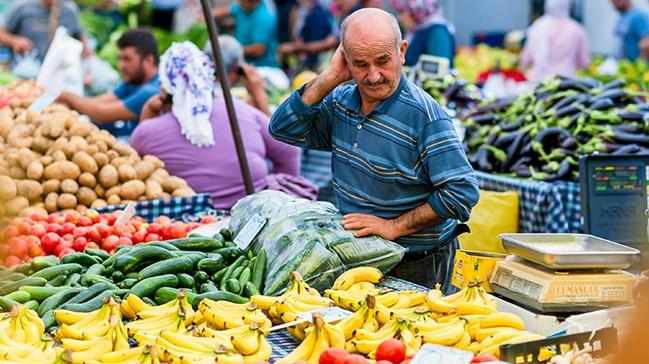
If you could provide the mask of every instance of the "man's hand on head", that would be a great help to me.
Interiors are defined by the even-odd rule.
[[[329,67],[322,73],[326,73],[334,79],[337,85],[352,79],[352,75],[347,62],[344,49],[341,43],[336,50],[332,58]]]
[[[355,213],[345,215],[341,224],[346,230],[357,230],[357,232],[353,235],[358,238],[368,236],[375,235],[387,240],[394,240],[402,235],[399,231],[396,221],[392,219],[385,219],[371,215]]]

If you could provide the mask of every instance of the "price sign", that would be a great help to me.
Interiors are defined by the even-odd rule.
[[[245,250],[249,247],[252,242],[256,237],[268,221],[260,215],[255,213],[251,218],[243,227],[239,232],[234,239],[234,242],[240,249]]]

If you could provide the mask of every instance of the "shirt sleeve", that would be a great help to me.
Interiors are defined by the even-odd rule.
[[[6,31],[10,33],[15,34],[17,30],[22,19],[22,15],[21,13],[23,8],[20,4],[20,2],[16,2],[4,15],[4,20],[1,25]]]
[[[122,99],[124,105],[128,110],[132,112],[139,118],[143,107],[147,100],[151,97],[160,92],[153,87],[148,87],[144,86],[139,89],[135,92],[127,97]]]
[[[250,37],[250,44],[255,44],[262,43],[268,46],[275,39],[276,35],[276,24],[275,17],[268,15],[259,21],[255,23],[254,31],[251,32]]]
[[[301,95],[304,89],[304,86],[297,90],[276,110],[271,119],[269,129],[271,134],[274,138],[296,146],[322,150],[331,150],[331,126],[333,118],[332,105],[333,93],[329,94],[325,99],[318,103],[308,107],[301,99]]]
[[[637,37],[639,39],[649,35],[649,16],[643,12],[639,12],[637,16],[634,19],[631,25],[633,32]]]
[[[275,139],[269,134],[269,120],[267,116],[259,112],[257,119],[261,129],[262,137],[266,150],[266,157],[273,163],[273,173],[283,173],[295,176],[299,176],[300,172],[300,157],[301,149],[297,147],[290,145]]]
[[[123,100],[128,95],[129,91],[129,85],[125,83],[121,83],[112,91],[113,93],[118,99]]]
[[[441,119],[432,122],[424,128],[418,139],[418,150],[423,172],[427,175],[434,188],[428,199],[429,204],[434,212],[441,217],[448,219],[454,219],[464,222],[468,220],[473,206],[477,203],[479,196],[479,189],[470,164],[450,119]]]
[[[454,52],[452,39],[452,35],[442,26],[435,26],[432,30],[428,39],[426,47],[426,54],[444,58],[448,59],[452,61]]]

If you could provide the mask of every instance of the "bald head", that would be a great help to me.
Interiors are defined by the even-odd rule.
[[[397,49],[401,46],[402,40],[402,36],[397,19],[389,13],[383,10],[376,8],[364,8],[353,13],[346,18],[341,25],[341,42],[345,50],[358,44],[367,44],[375,42],[380,42],[388,40],[392,41]]]

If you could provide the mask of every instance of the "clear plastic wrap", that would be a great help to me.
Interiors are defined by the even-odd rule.
[[[337,276],[347,269],[359,266],[373,266],[386,273],[400,261],[406,249],[397,244],[378,237],[355,238],[352,231],[345,230],[340,224],[343,217],[331,203],[315,202],[292,197],[283,193],[274,191],[264,191],[244,198],[233,207],[230,227],[236,234],[253,215],[258,214],[267,219],[267,224],[253,242],[253,248],[257,251],[263,247],[268,257],[268,266],[265,282],[264,294],[277,294],[287,287],[290,271],[298,271],[310,285],[318,289],[329,288]]]

